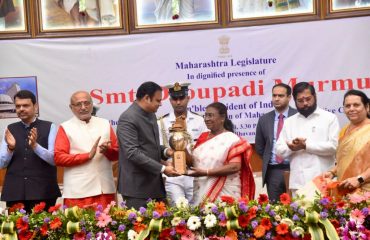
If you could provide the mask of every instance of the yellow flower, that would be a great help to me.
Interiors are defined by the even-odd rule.
[[[119,220],[121,220],[125,218],[126,216],[126,211],[124,210],[115,210],[112,215]]]
[[[138,222],[142,222],[143,220],[143,218],[139,216],[136,218],[137,223]]]

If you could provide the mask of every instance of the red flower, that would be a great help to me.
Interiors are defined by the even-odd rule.
[[[45,202],[41,202],[41,203],[35,205],[33,209],[34,214],[35,213],[39,213],[43,211],[45,207],[46,203]]]
[[[238,202],[241,203],[248,204],[249,200],[248,196],[246,197],[242,197],[238,199]]]
[[[161,234],[160,232],[159,239],[162,240],[171,240],[171,234],[170,236],[171,228],[167,228],[167,229],[162,230]]]
[[[288,233],[289,229],[289,226],[287,224],[281,223],[276,227],[276,232],[280,235],[284,235],[284,234]]]
[[[289,205],[291,203],[291,199],[289,195],[290,194],[284,193],[280,195],[280,199],[281,203],[285,205]]]
[[[50,223],[50,229],[54,229],[53,230],[58,228],[61,227],[62,223],[60,219],[61,218],[57,218],[53,219]]]
[[[303,240],[310,240],[311,239],[311,235],[308,233],[304,235]]]
[[[85,239],[86,235],[85,232],[81,231],[82,232],[78,232],[74,234],[73,239],[74,240],[85,240],[86,238]]]
[[[49,213],[55,212],[55,211],[59,210],[59,209],[61,205],[62,204],[56,204],[55,206],[51,206],[48,210]]]
[[[255,206],[251,207],[248,211],[249,220],[250,219],[252,219],[256,217],[257,210],[258,210],[257,206]]]
[[[133,231],[134,230],[138,233],[139,233],[147,228],[147,225],[143,224],[139,222],[135,222],[133,227]]]
[[[208,236],[208,240],[219,240],[219,237],[215,236]]]
[[[23,203],[17,203],[15,204],[9,208],[9,213],[15,212],[16,211],[20,209],[24,209],[25,207]]]
[[[337,208],[343,208],[345,205],[346,204],[342,201],[338,202],[337,203]]]
[[[269,218],[263,218],[261,221],[260,225],[264,227],[266,231],[270,230],[272,226],[272,225]]]
[[[16,224],[17,229],[22,232],[23,231],[24,231],[28,230],[29,226],[28,222],[25,222],[22,217],[21,217],[17,219]]]
[[[249,217],[245,215],[240,215],[238,218],[238,222],[240,227],[244,228],[247,227],[250,221]]]
[[[176,14],[172,16],[172,19],[175,20],[179,18],[179,16],[180,15]]]
[[[225,202],[229,204],[233,204],[235,200],[232,196],[227,196],[225,195],[220,197],[221,201]]]
[[[260,194],[258,199],[258,203],[262,205],[262,204],[267,203],[268,203],[269,200],[267,194]]]
[[[48,230],[48,225],[47,224],[43,224],[41,228],[40,227],[40,232],[42,236],[47,236],[48,232],[47,234]]]
[[[18,233],[18,236],[19,240],[27,240],[31,239],[33,235],[32,232],[28,231],[22,231]]]
[[[340,224],[338,220],[336,219],[331,219],[330,221],[334,227],[336,229],[340,227]]]
[[[274,237],[274,240],[291,240],[292,238],[288,235],[278,235]]]
[[[227,225],[227,221],[225,220],[221,220],[223,221],[220,221],[218,225],[222,227],[226,227]]]
[[[183,234],[184,234],[186,230],[186,226],[184,224],[180,224],[176,226],[176,231],[177,233],[182,235]]]

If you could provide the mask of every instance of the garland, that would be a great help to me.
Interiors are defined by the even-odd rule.
[[[337,198],[317,196],[314,201],[307,201],[302,197],[298,197],[292,200],[287,194],[282,194],[278,203],[270,203],[266,194],[261,194],[256,201],[244,198],[238,199],[228,196],[224,196],[218,201],[214,203],[208,202],[202,208],[190,206],[185,198],[179,199],[174,207],[167,206],[162,202],[149,201],[146,208],[143,207],[137,210],[127,208],[124,202],[118,206],[113,202],[104,209],[100,205],[83,209],[77,207],[67,208],[60,205],[45,209],[45,203],[41,203],[35,206],[31,213],[27,214],[21,204],[9,209],[9,214],[2,213],[0,217],[1,231],[0,239],[18,239],[22,240],[35,239],[114,239],[133,240],[156,239],[164,240],[177,239],[185,240],[198,239],[221,240],[252,239],[325,239],[333,240],[342,239],[370,239],[370,217],[369,213],[370,193],[366,192],[360,195],[356,194],[341,198]]]

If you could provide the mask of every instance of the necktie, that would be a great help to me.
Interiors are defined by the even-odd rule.
[[[276,141],[278,140],[280,133],[283,127],[284,121],[284,116],[283,114],[279,114],[278,121],[276,136]],[[276,161],[278,164],[282,163],[284,159],[283,159],[280,157],[276,155]]]

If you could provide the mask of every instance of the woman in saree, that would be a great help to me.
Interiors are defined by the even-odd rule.
[[[339,135],[339,143],[336,156],[337,164],[334,168],[324,174],[324,177],[329,178],[337,177],[339,184],[339,190],[345,192],[370,191],[370,128],[369,105],[369,99],[366,94],[358,90],[349,90],[344,96],[344,111],[350,123],[342,129]]]
[[[206,111],[204,117],[206,126],[211,131],[202,133],[198,139],[190,158],[191,169],[188,174],[195,177],[194,182],[194,205],[202,204],[206,201],[214,201],[225,195],[231,196],[236,198],[245,197],[254,199],[255,187],[252,170],[250,164],[250,159],[252,152],[250,144],[245,140],[233,133],[233,125],[227,114],[227,109],[225,105],[218,102],[214,102],[206,107]]]

